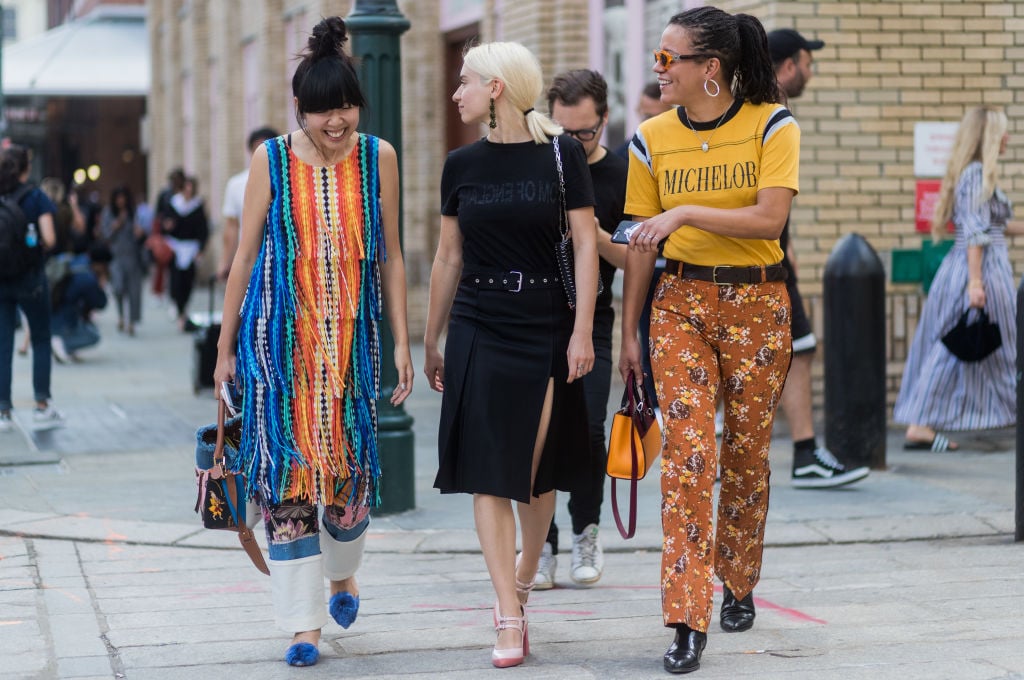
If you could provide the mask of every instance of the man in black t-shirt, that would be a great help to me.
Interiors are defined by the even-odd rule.
[[[797,276],[789,235],[788,218],[779,240],[784,256],[782,263],[788,273],[786,284],[791,301],[792,361],[781,401],[781,405],[789,425],[794,447],[792,474],[792,485],[796,488],[832,488],[856,482],[866,477],[870,470],[866,467],[848,469],[826,448],[817,446],[813,426],[811,391],[811,368],[816,342],[797,287]],[[768,34],[769,50],[780,89],[788,100],[799,97],[812,76],[812,51],[822,48],[825,42],[818,40],[807,40],[794,29],[777,29]]]
[[[597,582],[602,575],[604,559],[599,537],[600,513],[603,496],[607,451],[605,440],[605,424],[612,369],[612,331],[614,320],[611,288],[616,268],[624,267],[627,246],[611,243],[611,235],[623,217],[628,163],[600,144],[600,136],[608,121],[607,84],[603,77],[595,71],[579,69],[556,76],[547,94],[551,117],[583,145],[594,188],[600,274],[605,289],[597,298],[594,315],[593,340],[595,355],[594,370],[583,378],[590,430],[590,450],[589,467],[575,491],[571,492],[568,507],[572,519],[573,543],[570,577],[575,583],[587,585]],[[534,581],[535,589],[553,588],[558,549],[558,528],[553,520]]]

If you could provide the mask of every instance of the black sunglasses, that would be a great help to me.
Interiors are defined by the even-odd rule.
[[[600,131],[603,125],[603,122],[599,122],[595,128],[591,129],[570,130],[570,129],[563,128],[563,132],[573,137],[582,142],[590,141],[594,139]]]

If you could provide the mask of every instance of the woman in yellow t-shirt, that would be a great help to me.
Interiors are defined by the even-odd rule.
[[[673,16],[663,33],[654,63],[663,102],[679,106],[641,124],[630,145],[630,164],[625,212],[643,223],[631,239],[625,270],[621,374],[642,379],[641,351],[650,351],[656,388],[665,421],[662,465],[663,525],[662,593],[664,624],[677,632],[664,658],[665,669],[676,674],[697,670],[711,616],[714,574],[725,584],[720,626],[731,633],[751,628],[755,616],[752,591],[759,579],[769,490],[769,447],[774,415],[791,361],[790,308],[778,239],[798,188],[799,127],[781,104],[763,26],[753,17],[702,6]],[[660,245],[667,262],[665,274],[658,281],[651,314],[650,347],[641,349],[637,336],[639,316]],[[725,403],[717,531],[713,529],[713,489],[719,462],[714,433],[714,408],[720,391]]]

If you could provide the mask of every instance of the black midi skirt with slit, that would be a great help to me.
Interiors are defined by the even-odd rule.
[[[588,422],[582,380],[568,384],[567,348],[575,320],[560,288],[528,289],[516,293],[481,289],[463,282],[457,291],[451,312],[445,350],[445,376],[439,432],[439,467],[434,486],[444,493],[481,493],[525,502],[551,490],[571,491],[584,474],[589,448]],[[530,486],[531,466],[548,380],[554,378],[551,420],[535,482]]]

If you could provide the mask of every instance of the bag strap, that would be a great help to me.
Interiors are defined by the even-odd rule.
[[[30,182],[22,183],[12,191],[3,197],[17,206],[23,198],[35,188],[34,184]]]
[[[558,136],[554,136],[552,140],[559,183],[560,208],[559,213],[559,229],[561,237],[563,241],[567,240],[570,236],[570,232],[566,210],[565,187],[563,168]]]
[[[213,456],[214,467],[220,467],[223,475],[229,509],[235,518],[235,524],[240,544],[256,568],[264,574],[269,575],[269,570],[262,552],[251,529],[243,522],[239,522],[239,500],[237,492],[236,473],[227,470],[224,464],[225,420],[226,406],[218,394],[217,436]]]
[[[628,528],[623,524],[620,514],[617,497],[616,486],[617,479],[612,477],[612,489],[611,496],[614,519],[621,536],[625,539],[630,539],[635,535],[636,525],[637,500],[639,469],[639,459],[636,447],[636,437],[633,432],[637,429],[637,410],[636,395],[637,391],[634,374],[630,371],[627,377],[626,402],[625,406],[629,409],[631,431],[630,436],[631,459],[630,492],[628,515]]]

